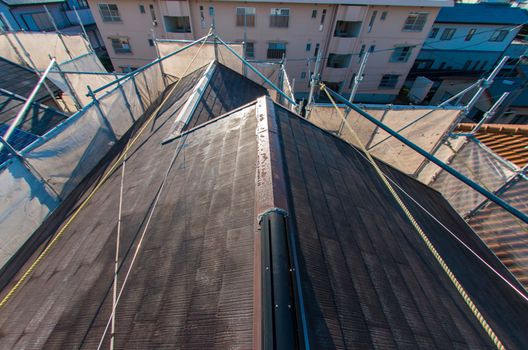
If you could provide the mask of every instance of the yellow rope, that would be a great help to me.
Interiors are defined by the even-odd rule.
[[[321,88],[323,89],[335,108],[348,129],[361,149],[365,154],[379,176],[383,182],[416,230],[428,248],[449,278],[469,308],[497,348],[497,349],[504,350],[505,348],[500,340],[489,325],[449,267],[427,236],[392,186],[385,177],[381,170],[348,122],[330,94],[327,90],[325,85],[321,83]]]
[[[170,90],[157,108],[152,113],[134,138],[128,142],[124,152],[119,157],[105,174],[86,198],[66,221],[59,231],[37,258],[24,273],[21,277],[0,302],[0,309],[2,309],[14,294],[31,274],[39,264],[48,254],[62,236],[66,230],[78,215],[86,206],[102,186],[107,180],[123,159],[129,150],[135,143],[146,129],[169,98],[182,79],[181,77]],[[212,30],[210,30],[207,36],[204,38],[202,43],[182,75],[183,78],[195,60],[201,50],[207,39],[211,36]]]

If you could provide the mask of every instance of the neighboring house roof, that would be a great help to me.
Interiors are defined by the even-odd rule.
[[[33,70],[11,61],[0,56],[0,87],[13,93],[21,96],[27,98],[39,80],[39,78]],[[41,102],[51,99],[46,89],[42,86],[35,97],[34,101]],[[54,94],[58,94],[61,90],[48,79],[46,79],[46,82]]]
[[[262,91],[238,74],[218,65],[210,90],[202,95],[201,107],[193,111],[187,128],[169,143],[163,143],[192,93],[192,87],[201,80],[201,70],[184,77],[168,98],[168,104],[128,151],[124,182],[120,261],[120,287],[136,249],[138,254],[117,308],[116,348],[251,348],[283,329],[261,334],[263,319],[286,323],[301,314],[305,323],[299,321],[289,336],[305,335],[312,348],[418,348],[494,348],[492,342],[373,169],[357,149],[263,96],[255,101],[252,95]],[[96,347],[111,314],[117,218],[121,170],[115,171],[80,213],[0,313],[0,348],[67,348]],[[438,192],[380,162],[383,171],[431,213],[433,217],[400,192],[402,198],[472,300],[507,348],[527,348],[528,305],[436,222],[437,218],[513,284],[519,284]],[[79,189],[41,228],[37,240],[53,234],[84,195]],[[135,133],[119,141],[100,166],[81,186],[96,182]],[[297,298],[288,304],[275,305],[277,293]],[[275,278],[275,272],[287,275],[281,283],[263,283],[261,278]],[[273,259],[284,259],[282,264],[267,264],[268,245],[272,245]],[[287,212],[271,227],[267,214]],[[29,250],[18,256],[22,262],[37,255]],[[289,259],[299,262],[290,270]],[[236,109],[224,115],[226,107]],[[145,238],[137,247],[144,229]]]
[[[512,7],[508,4],[488,4],[481,3],[477,4],[457,4],[453,7],[445,7],[441,9],[434,23],[461,23],[484,24],[511,24],[515,25],[520,24],[524,24],[528,22],[528,16],[524,9]]]
[[[479,141],[483,143],[494,152],[498,155],[511,162],[521,168],[528,163],[528,125],[502,124],[484,124],[475,135]],[[476,124],[468,123],[463,123],[458,126],[458,131],[468,132],[472,130]]]
[[[56,3],[63,3],[67,1],[65,0],[39,0],[35,1],[31,0],[0,0],[2,2],[9,6],[13,6],[34,5],[43,4]]]

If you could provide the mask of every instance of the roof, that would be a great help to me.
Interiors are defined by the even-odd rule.
[[[39,78],[33,70],[1,57],[0,58],[0,78],[0,87],[13,93],[27,98],[39,80]],[[40,88],[34,100],[41,103],[51,98],[45,88]],[[61,90],[48,79],[46,79],[46,83],[56,95]]]
[[[458,3],[453,7],[445,7],[441,9],[435,21],[437,23],[463,23],[486,24],[511,24],[515,25],[520,24],[524,24],[528,22],[528,16],[525,10],[520,8],[512,7],[508,4],[490,4],[486,3],[470,4],[462,4]]]
[[[201,79],[200,73],[185,77],[170,96],[170,103],[128,152],[124,179],[119,284],[125,286],[117,308],[116,348],[253,348],[282,330],[278,322],[291,326],[297,347],[306,339],[312,348],[437,347],[495,348],[429,250],[405,218],[370,165],[357,149],[271,101],[268,97],[262,97],[219,116],[215,112],[169,141],[163,143],[184,103],[192,98],[188,91]],[[116,170],[91,200],[17,293],[0,312],[0,348],[92,348],[98,345],[111,312],[117,216],[121,169]],[[507,348],[527,348],[528,306],[469,253],[434,220],[406,196],[404,201]],[[489,263],[514,283],[506,270],[439,193],[382,163],[382,170]],[[96,181],[135,133],[121,141],[73,196],[37,232],[42,240],[59,227],[70,209],[78,206],[83,189]],[[236,87],[244,84],[240,75],[222,89],[225,98],[237,93]],[[270,317],[276,332],[266,333],[268,316],[275,312],[286,317]],[[138,254],[125,285],[124,279],[137,248]],[[22,260],[36,256],[28,250]],[[289,300],[288,307],[279,300],[280,296]],[[104,337],[103,347],[107,346],[110,338]]]
[[[43,4],[58,3],[63,3],[67,1],[65,0],[39,0],[35,1],[31,0],[0,0],[1,1],[7,5],[12,6],[33,5]]]
[[[520,168],[528,164],[528,125],[504,124],[484,124],[475,135],[479,141],[483,143],[495,153],[505,159],[515,164]],[[469,132],[477,125],[470,123],[463,123],[458,126],[458,131]]]

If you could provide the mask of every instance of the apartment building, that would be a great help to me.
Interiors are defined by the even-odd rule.
[[[206,2],[194,0],[177,1],[115,0],[88,0],[95,19],[109,48],[109,53],[116,69],[126,71],[145,64],[157,56],[153,37],[164,39],[196,39],[205,35],[213,24],[217,33],[227,41],[246,43],[246,55],[248,59],[263,60],[281,60],[284,56],[288,74],[294,85],[296,96],[302,98],[308,95],[310,76],[314,68],[315,58],[320,51],[323,59],[321,65],[321,79],[334,89],[348,94],[364,53],[370,52],[365,74],[355,101],[390,103],[398,93],[441,7],[454,5],[451,0],[402,0],[383,3],[377,0],[347,1],[343,4],[332,1],[311,2],[298,0],[277,2],[265,1],[216,1]]]

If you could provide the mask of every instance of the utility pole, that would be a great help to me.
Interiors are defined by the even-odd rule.
[[[354,78],[354,81],[351,93],[349,98],[349,102],[352,104],[358,88],[359,83],[363,80],[363,76],[366,65],[366,63],[368,58],[369,52],[364,52],[364,55],[361,61],[360,66],[358,72]]]
[[[309,119],[309,115],[311,111],[313,104],[314,95],[315,87],[317,86],[320,79],[319,68],[321,60],[321,51],[319,51],[317,55],[313,73],[311,78],[310,87],[309,97],[308,97],[306,109],[306,119]]]

